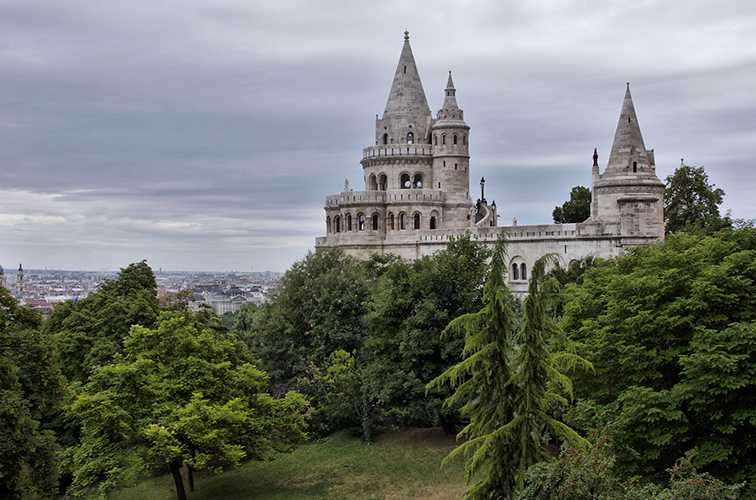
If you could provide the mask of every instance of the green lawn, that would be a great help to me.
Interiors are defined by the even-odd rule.
[[[440,461],[454,446],[454,442],[437,429],[417,429],[388,434],[379,438],[375,444],[365,445],[358,439],[341,433],[300,447],[290,454],[282,455],[270,462],[251,462],[219,476],[197,478],[195,491],[189,499],[256,499],[279,500],[318,499],[415,499],[448,500],[460,498],[465,489],[462,466],[459,462],[441,470]],[[134,487],[120,491],[113,497],[118,500],[151,500],[175,498],[172,480],[168,475],[142,482]]]

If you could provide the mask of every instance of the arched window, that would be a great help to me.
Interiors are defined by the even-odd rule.
[[[633,164],[633,172],[637,172],[637,161],[634,161]]]
[[[336,233],[340,233],[342,228],[341,227],[341,217],[338,215],[334,217],[334,230]]]
[[[437,135],[433,135],[434,145],[438,145],[438,139]]]
[[[370,174],[368,182],[368,190],[377,190],[378,188],[377,179],[375,174]]]
[[[414,142],[414,133],[410,131],[407,135],[407,144],[413,144]]]
[[[366,224],[365,215],[362,213],[358,213],[357,218],[357,227],[358,231],[364,231],[365,229],[365,222]]]
[[[326,232],[327,234],[331,232],[331,220],[330,216],[327,216],[326,219]]]
[[[399,228],[400,230],[404,230],[405,228],[405,215],[404,213],[400,213],[399,216]]]
[[[384,145],[388,144],[388,134],[384,132],[382,140]]]
[[[417,173],[419,174],[415,174],[413,179],[412,186],[414,188],[421,189],[423,186],[422,174]]]
[[[436,218],[437,217],[432,215],[430,218],[430,229],[436,229],[437,227]]]
[[[512,263],[512,280],[519,280],[519,268],[517,263]]]
[[[523,280],[527,280],[527,270],[526,265],[525,263],[521,263],[520,268],[521,279]]]
[[[382,191],[386,191],[387,189],[387,178],[385,174],[381,173],[378,177],[378,189]]]
[[[420,229],[421,219],[421,214],[416,212],[413,217],[413,225],[414,229],[418,230]]]
[[[446,135],[444,134],[442,134],[442,144],[445,145],[446,143]]]
[[[456,145],[457,145],[458,141],[457,135],[455,133],[453,136],[453,144]]]
[[[379,217],[378,213],[373,213],[372,216],[372,230],[376,232],[379,228]]]
[[[346,217],[346,231],[352,231],[352,218],[351,214],[347,214]]]
[[[410,179],[410,175],[406,173],[402,173],[400,177],[400,188],[403,189],[408,189],[412,187],[412,184]]]
[[[389,213],[388,224],[390,230],[395,230],[395,218],[393,213]]]

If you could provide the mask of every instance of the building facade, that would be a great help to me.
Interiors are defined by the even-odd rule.
[[[591,217],[584,222],[576,224],[498,225],[495,201],[489,204],[485,197],[483,178],[480,184],[480,197],[473,204],[470,186],[470,129],[457,102],[455,85],[449,72],[442,108],[433,116],[427,101],[409,42],[409,33],[405,32],[404,42],[384,113],[376,119],[374,142],[362,150],[364,190],[354,192],[346,184],[343,192],[326,197],[325,208],[326,236],[316,239],[316,248],[337,247],[354,256],[364,259],[373,254],[394,254],[407,259],[415,259],[444,248],[451,238],[468,233],[483,243],[493,244],[503,232],[508,241],[510,287],[517,292],[526,291],[528,272],[535,260],[548,253],[556,253],[564,264],[588,256],[608,258],[619,255],[627,248],[664,239],[663,206],[664,185],[655,174],[654,151],[645,148],[628,83],[607,167],[600,173],[597,151],[593,156]]]

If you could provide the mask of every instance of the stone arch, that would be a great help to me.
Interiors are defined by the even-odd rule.
[[[366,219],[364,213],[358,211],[357,216],[357,230],[360,231],[365,231],[366,227]]]
[[[387,177],[385,173],[381,172],[378,176],[377,181],[378,185],[378,189],[381,191],[386,191],[387,189]]]
[[[340,215],[336,215],[333,220],[334,224],[334,232],[336,233],[340,233],[342,229],[341,224],[341,217]]]
[[[399,219],[399,230],[405,230],[406,228],[406,216],[404,212],[400,212],[398,217]]]
[[[326,219],[326,232],[328,235],[331,231],[331,220],[330,216],[327,216]]]
[[[347,213],[346,216],[346,230],[347,232],[351,232],[352,230],[352,215],[351,213]]]
[[[377,179],[376,175],[373,173],[369,175],[368,182],[368,190],[374,190],[372,191],[378,190],[378,186]]]
[[[510,270],[510,281],[527,281],[527,267],[522,256],[518,255],[513,257],[510,261],[509,272]]]
[[[406,139],[407,144],[414,144],[414,133],[411,131],[410,130],[407,134]]]
[[[432,229],[437,229],[438,227],[438,213],[436,210],[432,210],[430,215],[429,224],[429,228]]]
[[[406,172],[404,172],[400,174],[400,189],[410,189],[412,186],[411,177],[410,179],[410,174]]]
[[[388,229],[392,231],[395,230],[395,217],[393,213],[394,212],[389,212],[388,217],[388,221],[387,225]]]
[[[414,212],[413,217],[413,229],[417,230],[421,229],[421,220],[422,220],[420,212]]]
[[[412,188],[417,189],[422,189],[423,185],[423,177],[422,173],[418,172],[413,175],[412,182]]]
[[[378,212],[373,212],[371,216],[371,228],[374,232],[379,230],[379,216]]]

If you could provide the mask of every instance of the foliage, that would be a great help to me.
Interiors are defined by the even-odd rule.
[[[682,165],[675,170],[673,175],[667,177],[664,196],[666,229],[667,233],[672,233],[680,231],[701,231],[708,233],[730,226],[731,222],[728,217],[721,217],[719,209],[725,194],[723,190],[709,183],[707,175],[702,167],[695,167]]]
[[[40,320],[38,315],[30,309],[18,305],[6,290],[0,286],[0,497],[53,497],[57,491],[58,469],[56,454],[58,450],[57,439],[48,426],[58,413],[63,395],[62,379],[57,358],[50,340],[39,332]]]
[[[582,186],[574,186],[570,193],[570,199],[561,206],[555,207],[552,213],[554,223],[579,223],[583,222],[590,217],[592,196],[589,188]]]
[[[563,327],[581,347],[579,351],[596,365],[596,375],[576,375],[577,395],[583,399],[570,414],[575,425],[587,430],[610,425],[619,465],[626,475],[643,474],[658,478],[685,452],[696,447],[695,465],[726,480],[749,482],[748,488],[754,488],[756,427],[754,392],[756,388],[756,329],[756,230],[749,228],[738,230],[727,229],[705,237],[686,234],[673,234],[664,243],[639,249],[611,261],[598,263],[584,275],[583,284],[568,286]]]
[[[92,370],[112,360],[114,355],[120,352],[122,343],[132,325],[153,326],[158,316],[157,286],[151,268],[143,261],[121,269],[117,279],[105,282],[98,290],[79,302],[67,302],[55,308],[51,316],[45,323],[45,332],[55,338],[62,361],[61,366],[68,380],[74,382],[85,382]]]
[[[68,410],[82,423],[81,442],[66,453],[74,471],[72,494],[81,495],[96,491],[102,495],[117,485],[130,480],[147,470],[168,470],[174,475],[178,497],[182,499],[183,485],[179,470],[184,464],[193,469],[215,472],[238,465],[242,460],[266,458],[275,450],[284,450],[304,437],[306,402],[301,395],[293,392],[277,400],[267,394],[268,376],[255,366],[245,346],[234,336],[208,326],[207,321],[190,313],[165,312],[160,316],[156,329],[133,326],[123,343],[123,351],[115,356],[112,363],[98,367]]]
[[[557,438],[579,446],[586,445],[585,440],[550,414],[551,404],[566,404],[563,394],[572,395],[571,381],[560,371],[565,365],[573,367],[584,360],[567,352],[550,352],[547,344],[559,334],[556,323],[547,313],[547,300],[544,293],[545,268],[552,257],[548,256],[537,261],[532,271],[528,294],[523,308],[524,316],[518,331],[511,295],[504,282],[506,270],[504,240],[499,240],[494,251],[484,295],[484,306],[480,311],[463,315],[453,320],[447,327],[447,332],[464,332],[465,338],[462,361],[447,370],[428,384],[428,389],[437,389],[448,384],[456,390],[446,401],[447,405],[462,404],[461,412],[470,422],[458,435],[464,442],[451,453],[447,460],[463,455],[468,457],[465,469],[468,481],[473,483],[466,493],[465,498],[511,498],[515,487],[515,478],[522,475],[529,466],[546,457],[547,431]]]
[[[516,500],[578,500],[591,499],[614,500],[675,500],[679,499],[716,500],[736,499],[743,485],[728,485],[705,473],[699,473],[693,464],[695,453],[691,453],[680,459],[668,471],[669,477],[666,487],[652,483],[642,482],[636,478],[625,479],[616,468],[616,460],[611,450],[611,444],[605,436],[600,436],[590,448],[564,448],[558,459],[537,464],[528,469],[523,487],[516,495]]]

